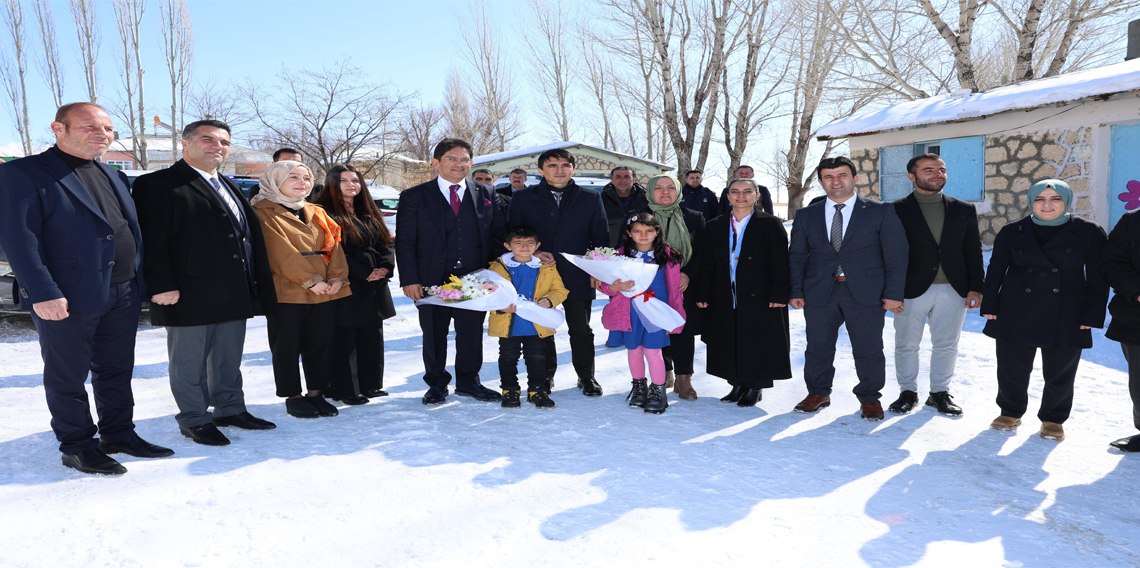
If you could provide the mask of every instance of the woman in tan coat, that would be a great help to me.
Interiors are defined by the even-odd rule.
[[[301,418],[338,415],[337,409],[320,394],[328,386],[333,367],[334,339],[336,312],[334,301],[350,295],[347,263],[340,244],[340,227],[319,207],[305,201],[313,185],[312,172],[300,162],[283,161],[270,164],[260,179],[260,193],[251,202],[261,222],[278,302],[277,316],[267,316],[268,335],[278,396],[285,397],[289,415]],[[298,356],[302,361],[308,393],[302,395]]]

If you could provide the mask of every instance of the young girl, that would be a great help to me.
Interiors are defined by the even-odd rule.
[[[668,333],[678,334],[684,326],[670,331],[648,331],[634,310],[633,301],[646,301],[639,295],[631,299],[620,293],[632,289],[635,282],[618,280],[610,284],[602,283],[598,289],[610,296],[610,303],[603,309],[602,320],[605,329],[621,333],[621,339],[627,348],[633,386],[628,398],[630,406],[642,407],[646,413],[662,414],[668,407],[666,392],[666,371],[661,349],[669,344]],[[683,298],[680,286],[680,271],[681,255],[667,246],[662,233],[660,223],[647,211],[632,216],[627,220],[624,242],[618,252],[659,266],[657,273],[645,295],[665,302],[684,318]],[[647,385],[645,367],[647,361],[652,385]]]

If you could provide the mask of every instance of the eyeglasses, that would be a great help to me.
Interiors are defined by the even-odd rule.
[[[466,158],[458,158],[451,156],[445,156],[440,160],[449,164],[468,164],[472,163],[472,158],[468,157]]]

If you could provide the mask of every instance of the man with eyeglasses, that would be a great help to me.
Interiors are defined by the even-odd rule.
[[[434,179],[401,192],[398,209],[396,252],[399,278],[405,296],[417,301],[423,298],[425,288],[446,283],[451,275],[460,276],[485,268],[499,254],[505,231],[505,217],[497,196],[491,187],[464,179],[472,166],[472,147],[467,141],[446,137],[436,145],[431,163],[439,175]],[[455,394],[483,401],[501,400],[501,394],[481,385],[478,373],[482,365],[482,335],[485,313],[441,306],[419,306],[419,320],[423,335],[424,380],[430,387],[421,400],[425,404],[445,403],[451,376],[447,371],[447,335],[453,320],[456,334]]]

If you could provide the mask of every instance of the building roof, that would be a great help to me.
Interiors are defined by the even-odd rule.
[[[645,158],[619,152],[599,146],[572,141],[560,141],[544,145],[478,156],[473,161],[474,165],[478,165],[510,159],[540,154],[548,150],[557,149],[566,149],[576,147],[581,147],[617,156],[627,160],[632,160],[651,165],[664,170],[671,170],[675,168],[666,164]]]
[[[1140,58],[1130,61],[997,87],[976,93],[961,91],[898,104],[874,111],[835,120],[817,130],[817,139],[824,140],[870,134],[890,130],[929,124],[971,120],[1009,111],[1032,109],[1048,105],[1058,105],[1089,98],[1107,98],[1116,94],[1140,90]]]
[[[159,161],[173,161],[171,134],[157,135],[146,135],[148,159]],[[227,161],[237,163],[271,163],[273,155],[247,147],[236,144],[231,144],[231,149]],[[129,153],[133,152],[134,143],[131,137],[115,139],[107,151],[116,151]]]

